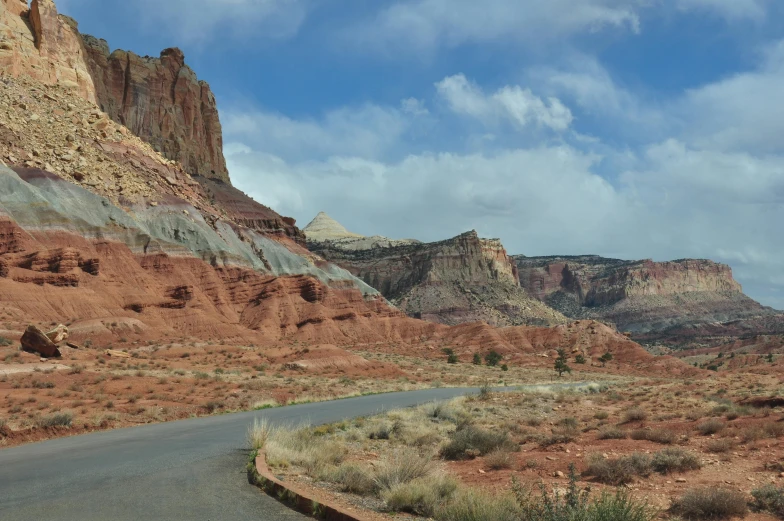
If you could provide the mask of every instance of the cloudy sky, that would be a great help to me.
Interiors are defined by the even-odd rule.
[[[531,255],[594,253],[623,258],[708,258],[730,264],[750,296],[784,310],[784,207],[784,4],[778,0],[188,0],[58,0],[60,10],[79,19],[82,31],[106,38],[111,46],[156,56],[163,47],[181,46],[188,62],[213,88],[219,101],[230,173],[236,186],[304,226],[322,209],[357,233],[440,240],[474,228],[485,237],[500,237],[510,252]]]

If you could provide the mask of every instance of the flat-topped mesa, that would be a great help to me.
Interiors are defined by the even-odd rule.
[[[653,339],[676,333],[682,338],[698,333],[707,326],[768,316],[776,313],[743,294],[741,285],[734,280],[730,266],[708,260],[688,259],[666,262],[617,260],[590,256],[538,257],[515,256],[521,284],[529,293],[567,316],[574,318],[591,318],[615,323],[620,330],[632,332],[636,338]]]
[[[215,98],[208,84],[198,79],[193,71],[185,65],[183,53],[178,49],[165,49],[158,58],[140,57],[130,52],[118,51],[110,53],[106,41],[79,34],[77,21],[59,14],[53,0],[32,0],[29,9],[26,0],[0,0],[0,73],[16,76],[23,74],[49,85],[55,84],[74,91],[85,100],[96,104],[116,122],[124,125],[137,136],[150,144],[166,158],[181,163],[186,173],[229,181],[222,145],[222,133]]]
[[[184,55],[180,49],[170,48],[162,51],[159,58],[141,57],[131,52],[116,50],[110,54],[107,42],[85,34],[83,38],[87,64],[95,84],[97,103],[112,119],[126,126],[135,134],[151,144],[156,150],[169,159],[179,161],[188,174],[229,181],[228,173],[222,149],[222,131],[215,98],[208,84],[199,80],[193,70],[185,64]]]
[[[561,323],[566,320],[562,315],[527,295],[521,288],[516,266],[498,239],[481,239],[474,230],[448,240],[432,243],[387,244],[364,242],[360,239],[350,238],[315,241],[312,237],[319,237],[319,227],[327,223],[333,232],[339,229],[322,216],[305,229],[310,249],[351,272],[379,291],[409,315],[447,324],[454,324],[483,320],[495,325],[537,324],[542,325]]]

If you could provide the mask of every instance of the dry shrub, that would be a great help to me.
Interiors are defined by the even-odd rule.
[[[780,518],[784,519],[784,489],[771,484],[767,484],[760,488],[752,491],[754,499],[752,506],[755,510],[768,512],[775,515]]]
[[[652,459],[651,464],[652,468],[657,472],[664,474],[675,472],[683,472],[691,470],[697,470],[701,468],[701,462],[698,456],[693,452],[677,447],[669,447],[656,453]]]
[[[784,435],[784,423],[778,422],[768,422],[764,424],[762,428],[767,437],[774,438],[778,438]]]
[[[515,444],[510,441],[506,433],[488,431],[471,426],[466,428],[455,431],[451,436],[451,441],[441,449],[440,455],[447,460],[461,460],[470,459],[478,455],[485,455],[495,450],[503,448],[509,451],[520,449]]]
[[[624,430],[620,429],[616,427],[608,427],[600,430],[597,435],[597,440],[616,439],[627,439],[628,433]]]
[[[746,496],[741,492],[723,488],[707,487],[688,490],[684,495],[673,503],[672,512],[689,520],[718,519],[726,519],[734,517],[744,517],[748,511]]]
[[[437,508],[451,497],[457,489],[457,481],[453,478],[440,473],[435,475],[396,485],[390,489],[382,493],[382,497],[390,510],[398,512],[405,512],[427,517],[433,516]]]
[[[422,455],[417,451],[410,449],[401,449],[383,460],[379,465],[376,473],[375,482],[378,488],[382,490],[390,490],[399,485],[404,484],[433,475],[436,470],[436,466],[429,458]]]
[[[726,426],[724,422],[716,418],[711,418],[701,423],[697,426],[697,430],[700,434],[705,435],[709,435],[718,433],[722,431]]]
[[[565,426],[560,426],[552,429],[551,434],[549,435],[540,436],[537,441],[541,447],[546,447],[554,445],[569,443],[573,441],[577,438],[579,433],[576,428]]]
[[[622,417],[622,423],[626,423],[639,422],[645,421],[648,417],[648,413],[643,409],[638,407],[635,407],[625,410]]]
[[[644,477],[650,475],[651,469],[651,460],[647,455],[639,453],[634,453],[630,455],[616,459],[606,459],[596,453],[588,457],[588,466],[585,474],[594,477],[598,481],[602,483],[619,486],[633,482],[635,478],[639,476]]]
[[[728,452],[735,448],[736,444],[733,440],[724,438],[725,439],[721,439],[709,440],[706,445],[707,451],[713,453],[723,453]]]
[[[345,463],[334,469],[328,476],[326,480],[339,484],[342,491],[362,495],[369,495],[376,491],[376,483],[370,471],[366,468],[353,463]]]
[[[653,429],[636,429],[630,433],[630,437],[635,440],[645,440],[661,444],[671,444],[675,442],[677,437],[676,433],[670,430],[659,428]]]
[[[513,467],[514,461],[514,457],[509,451],[503,450],[494,450],[485,456],[484,460],[489,469],[497,470],[509,469]]]
[[[436,510],[433,517],[437,521],[515,521],[519,518],[517,505],[512,497],[506,496],[495,496],[471,489],[460,489],[452,500],[441,505]]]
[[[73,414],[69,412],[64,412],[62,413],[58,413],[37,419],[35,423],[37,427],[41,428],[52,427],[70,427],[73,419]]]

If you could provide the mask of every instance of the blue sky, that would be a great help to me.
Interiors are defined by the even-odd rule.
[[[110,46],[152,55],[171,45],[184,49],[187,63],[212,85],[219,102],[230,172],[235,185],[303,226],[322,209],[357,233],[439,240],[476,228],[482,236],[500,237],[510,252],[530,255],[594,253],[625,258],[709,258],[730,264],[749,294],[768,305],[784,309],[784,245],[780,230],[784,214],[784,4],[775,0],[388,0],[134,0],[58,0],[59,9],[79,20],[81,31],[108,39]]]

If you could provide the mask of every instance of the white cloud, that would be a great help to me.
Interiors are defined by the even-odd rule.
[[[514,40],[540,43],[546,41],[554,41],[578,33],[596,32],[608,28],[638,32],[640,28],[639,8],[647,3],[643,0],[519,0],[515,1],[501,0],[413,0],[400,1],[378,13],[374,20],[363,21],[354,31],[354,37],[388,52],[403,50],[431,51],[441,47],[453,47],[465,44]]]
[[[692,10],[704,12],[713,12],[730,20],[745,19],[760,21],[764,19],[767,13],[768,0],[677,0],[676,4],[679,9],[686,10]]]
[[[673,110],[689,123],[689,134],[692,140],[704,147],[726,150],[744,150],[761,153],[784,152],[784,143],[781,138],[784,133],[784,104],[779,102],[784,84],[784,40],[768,47],[765,51],[763,61],[758,70],[738,74],[721,81],[688,92]]]
[[[413,98],[408,98],[401,101],[401,109],[404,113],[409,114],[416,116],[428,115],[429,111],[426,106],[424,101],[418,99],[411,97]]]
[[[296,33],[304,20],[313,0],[139,0],[132,3],[139,10],[141,19],[154,26],[159,30],[163,28],[177,35],[177,40],[189,43],[203,43],[216,39],[222,40],[239,36],[250,38],[265,38],[274,39],[291,37]]]
[[[454,112],[470,116],[487,123],[494,123],[501,119],[509,120],[522,128],[532,124],[547,127],[556,131],[563,131],[568,129],[573,119],[572,112],[555,97],[548,98],[546,102],[532,93],[530,89],[524,89],[519,86],[505,86],[490,96],[485,95],[479,86],[471,82],[461,73],[444,79],[435,85],[438,93]]]

